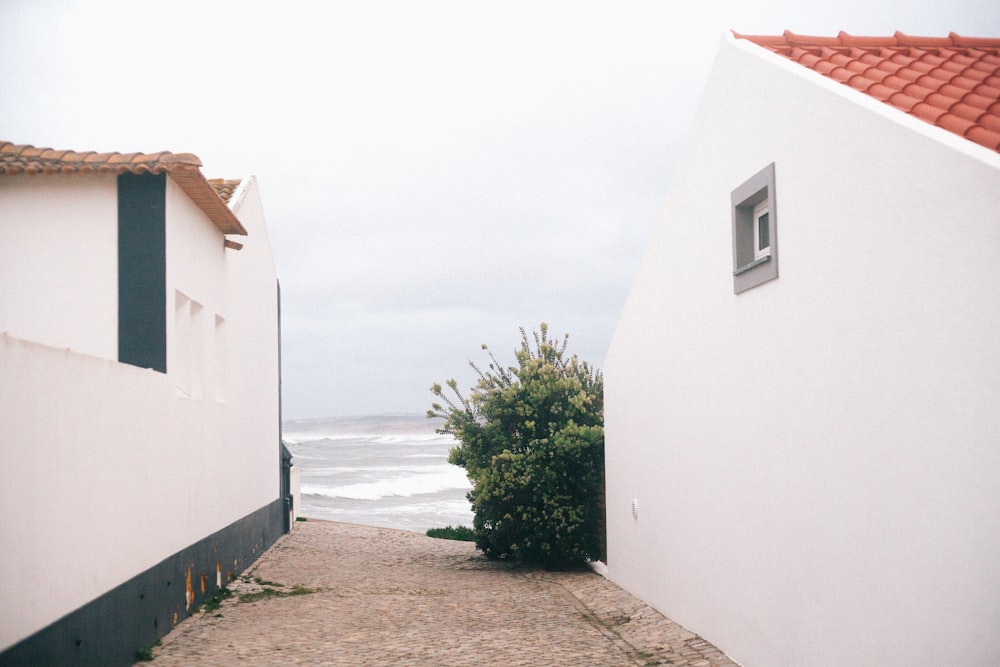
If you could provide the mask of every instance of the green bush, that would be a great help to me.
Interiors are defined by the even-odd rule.
[[[473,506],[476,544],[490,558],[510,558],[550,568],[575,567],[601,555],[603,516],[603,380],[600,372],[574,356],[566,357],[568,335],[560,342],[549,339],[546,323],[533,336],[534,346],[522,327],[522,346],[515,353],[517,365],[504,368],[490,352],[488,371],[470,362],[480,378],[465,399],[453,379],[448,381],[449,395],[437,383],[430,389],[443,403],[434,403],[427,416],[446,419],[440,432],[453,434],[460,443],[450,452],[449,461],[465,468],[473,486],[468,496]]]

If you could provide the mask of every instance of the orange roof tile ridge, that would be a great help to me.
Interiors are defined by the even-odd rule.
[[[834,37],[798,34],[786,29],[780,36],[746,34],[731,30],[735,38],[748,40],[762,46],[772,47],[807,46],[854,46],[871,48],[879,46],[901,47],[908,46],[914,47],[975,48],[1000,48],[1000,38],[962,36],[952,31],[945,37],[921,36],[908,35],[899,31],[890,36],[857,36],[841,31]]]
[[[202,163],[196,155],[189,153],[175,153],[164,151],[150,154],[138,152],[130,153],[61,150],[24,144],[20,145],[4,140],[0,145],[0,156],[24,158],[43,163],[52,163],[67,162],[76,164],[95,165],[161,165],[167,168],[178,167],[201,167]]]
[[[111,173],[116,174],[168,173],[187,195],[208,217],[219,230],[226,234],[239,234],[246,235],[247,231],[220,195],[205,178],[201,171],[202,163],[196,155],[189,153],[174,153],[167,151],[149,154],[140,153],[58,151],[50,148],[40,148],[30,145],[21,145],[6,141],[0,141],[0,175],[31,174]]]
[[[949,32],[949,36],[955,44],[957,46],[965,48],[1000,48],[1000,38],[960,36],[953,32]]]
[[[731,29],[734,38],[747,40],[762,46],[789,46],[784,36],[777,36],[755,35],[740,33],[733,29]]]
[[[995,152],[1000,152],[1000,38],[966,37],[952,32],[946,37],[911,36],[897,30],[892,36],[880,37],[853,36],[841,30],[835,38],[800,35],[786,30],[779,36],[744,35],[733,30],[734,39],[744,39],[810,70],[854,89],[897,109]]]

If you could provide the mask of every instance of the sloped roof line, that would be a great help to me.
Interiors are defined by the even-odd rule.
[[[155,174],[168,173],[187,195],[208,217],[217,228],[225,234],[247,235],[247,231],[217,191],[202,174],[200,168],[202,164],[198,157],[190,153],[172,153],[168,151],[153,153],[83,152],[36,147],[29,145],[19,145],[0,140],[0,176],[17,174],[128,173],[137,174],[150,173]]]
[[[787,30],[780,36],[746,35],[733,31],[734,38],[747,40],[902,111],[996,152],[1000,152],[1000,39],[962,36],[952,32],[946,37],[927,37],[907,35],[897,31],[893,36],[875,37],[850,35],[842,31],[834,37],[800,35]]]

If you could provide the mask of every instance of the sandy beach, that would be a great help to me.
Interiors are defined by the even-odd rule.
[[[154,649],[154,664],[160,667],[202,665],[482,665],[672,665],[682,667],[735,664],[714,647],[593,572],[545,572],[485,560],[471,543],[432,539],[418,533],[316,520],[301,521],[232,585],[233,593],[219,608],[187,618]]]

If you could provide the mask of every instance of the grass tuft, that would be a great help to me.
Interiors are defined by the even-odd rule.
[[[289,590],[285,590],[268,587],[263,588],[262,590],[240,595],[238,601],[241,603],[249,603],[271,598],[295,596],[316,593],[317,589],[312,589],[298,585],[296,585]],[[271,584],[271,582],[265,582],[265,585],[274,585],[281,586],[281,584]]]
[[[463,526],[452,527],[450,525],[444,528],[432,528],[427,530],[426,533],[429,537],[443,539],[463,541],[476,541],[474,529]]]
[[[224,600],[231,596],[233,592],[224,587],[218,589],[210,595],[205,598],[202,605],[202,610],[206,613],[210,613],[218,610]]]

